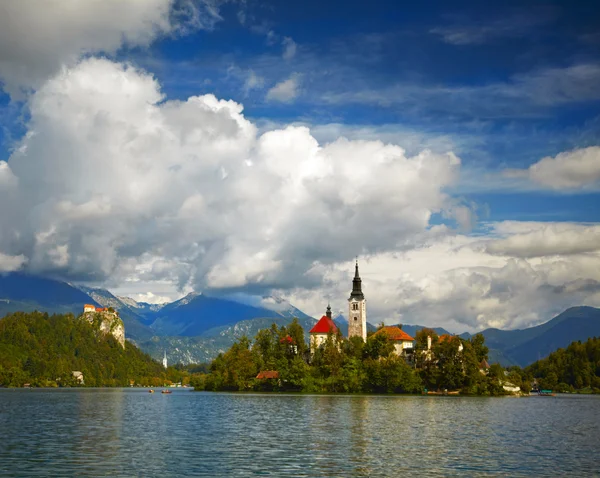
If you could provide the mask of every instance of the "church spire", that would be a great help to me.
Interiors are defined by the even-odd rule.
[[[355,271],[355,275],[353,281],[353,286],[351,294],[350,299],[364,300],[364,295],[362,291],[362,282],[359,273],[358,260],[356,260]]]
[[[326,316],[331,319],[332,317],[332,313],[331,308],[329,302],[326,310]]]

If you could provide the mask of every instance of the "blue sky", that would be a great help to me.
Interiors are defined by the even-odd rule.
[[[575,284],[578,280],[600,281],[579,266],[597,249],[577,246],[577,237],[594,244],[600,223],[600,42],[600,4],[592,2],[422,2],[403,6],[397,2],[161,0],[117,2],[111,10],[94,1],[74,14],[61,0],[53,11],[42,11],[33,3],[6,6],[5,24],[0,24],[0,122],[0,159],[21,184],[40,184],[26,164],[43,165],[37,171],[69,171],[68,161],[86,172],[82,158],[115,154],[114,167],[122,174],[119,164],[138,165],[140,176],[152,168],[136,156],[121,157],[134,140],[120,141],[103,121],[118,117],[114,131],[152,119],[131,107],[131,116],[123,116],[116,98],[124,104],[137,94],[166,115],[159,129],[178,131],[183,145],[156,157],[154,162],[197,154],[201,161],[222,153],[222,142],[204,152],[203,143],[188,149],[186,120],[201,129],[207,143],[233,130],[221,115],[199,126],[205,119],[187,111],[191,97],[215,109],[207,95],[233,102],[225,109],[246,132],[238,138],[235,160],[257,165],[275,150],[292,167],[296,160],[320,179],[319,164],[307,159],[316,141],[327,158],[345,154],[366,179],[355,184],[369,192],[361,200],[348,196],[343,174],[325,176],[340,198],[315,188],[309,191],[320,199],[305,209],[296,207],[306,196],[293,196],[283,207],[281,225],[266,230],[264,241],[254,244],[253,231],[238,233],[198,215],[194,220],[212,231],[209,239],[195,241],[201,232],[177,231],[178,237],[189,237],[195,248],[172,251],[160,235],[161,221],[144,223],[144,237],[132,239],[127,233],[106,240],[113,263],[87,269],[87,258],[76,259],[82,236],[71,223],[38,224],[41,212],[52,203],[89,206],[100,199],[107,208],[118,199],[88,186],[75,190],[55,179],[66,192],[33,200],[23,216],[29,218],[0,240],[0,269],[2,260],[70,280],[93,280],[131,295],[161,294],[172,299],[193,287],[278,292],[311,312],[319,308],[319,301],[346,287],[338,269],[358,254],[379,270],[371,279],[390,285],[400,304],[377,311],[384,318],[415,312],[404,290],[420,290],[431,314],[459,299],[426,296],[431,277],[444,274],[446,286],[457,268],[467,268],[472,280],[486,267],[491,282],[531,266],[539,292],[547,283]],[[517,311],[496,311],[493,319],[485,319],[488,289],[470,320],[460,308],[445,318],[446,324],[511,326],[539,321],[542,314],[528,315],[525,304]],[[199,171],[195,193],[160,208],[133,212],[128,224],[178,209],[199,196],[226,212],[239,188],[215,193]],[[306,230],[335,241],[352,217],[361,224],[362,207],[373,216],[372,232],[339,250],[329,245],[315,246],[309,233],[301,229],[291,232],[293,220],[305,222]],[[407,157],[414,166],[427,149],[426,172],[413,178],[410,166],[394,179],[408,197],[395,197],[378,154]],[[96,117],[96,122],[79,137],[69,136],[67,116],[55,116],[50,106],[81,118]],[[576,293],[555,300],[545,313],[584,301],[600,305],[600,296]],[[410,279],[379,267],[389,256],[416,264]],[[456,259],[468,248],[471,254],[434,271],[432,257],[443,248]],[[117,89],[102,104],[86,104],[91,92],[110,83]],[[244,257],[244,279],[224,276],[234,258]],[[222,180],[236,176],[231,160],[214,160]],[[249,182],[257,189],[272,187],[266,175],[238,183],[246,195]],[[564,261],[571,274],[557,278],[553,261]],[[127,187],[147,188],[151,182],[121,178]],[[330,230],[315,221],[316,210],[332,224]],[[542,257],[534,250],[539,237],[548,247]],[[35,244],[57,237],[44,253]],[[320,266],[327,267],[327,278],[314,279]],[[377,184],[391,188],[387,196],[377,195]],[[110,82],[118,75],[129,78],[125,85]],[[404,213],[405,201],[412,202],[413,216]],[[270,211],[264,203],[256,202],[255,210]],[[237,105],[243,105],[243,120],[237,116]],[[149,76],[156,82],[150,89],[144,79]],[[540,292],[536,308],[548,298]],[[161,271],[149,279],[148,269]],[[458,170],[451,157],[461,158]]]
[[[414,150],[440,136],[447,140],[435,148],[444,149],[449,141],[467,169],[493,171],[509,168],[525,168],[544,157],[572,149],[598,145],[600,138],[600,7],[594,2],[527,2],[505,2],[491,7],[480,2],[428,2],[400,7],[394,2],[326,2],[299,2],[226,3],[219,10],[220,19],[212,29],[191,31],[162,37],[146,48],[121,48],[113,57],[141,66],[156,76],[167,99],[184,99],[192,95],[208,93],[244,104],[245,115],[260,123],[303,123],[311,126],[331,124],[400,130],[419,138]],[[464,197],[486,207],[486,219],[498,220],[539,215],[539,219],[597,221],[600,197],[596,192],[569,191],[569,196],[536,191],[518,194],[519,200],[506,198],[506,191],[472,191],[467,184],[461,191]],[[7,94],[0,96],[1,113],[0,157],[6,158],[15,141],[26,131],[21,124],[27,114],[18,102],[11,102]],[[298,96],[287,102],[267,101],[267,90],[291,77],[298,78]],[[246,87],[250,74],[259,79],[255,87]]]

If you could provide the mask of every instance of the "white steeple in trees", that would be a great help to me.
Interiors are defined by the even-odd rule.
[[[349,299],[348,330],[348,338],[355,336],[362,337],[365,342],[367,335],[366,314],[366,300],[362,291],[362,282],[359,275],[358,262],[356,260],[355,273],[352,291]]]

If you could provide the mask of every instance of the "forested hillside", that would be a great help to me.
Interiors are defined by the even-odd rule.
[[[559,349],[552,353],[548,357],[536,362],[525,369],[525,374],[536,378],[541,388],[563,391],[569,391],[585,389],[590,389],[596,393],[600,393],[600,337],[598,338],[591,338],[585,342],[578,341],[571,343],[568,347]]]
[[[82,371],[86,386],[130,386],[130,381],[145,385],[160,385],[169,380],[178,380],[181,374],[172,368],[166,371],[162,366],[127,341],[124,350],[111,335],[100,334],[92,325],[71,315],[54,315],[50,316],[46,313],[34,312],[29,313],[17,312],[0,319],[0,386],[22,386],[26,383],[36,386],[71,386],[77,384],[72,371]]]

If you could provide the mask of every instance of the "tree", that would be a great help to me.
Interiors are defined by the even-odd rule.
[[[481,334],[477,334],[472,336],[469,342],[473,348],[476,358],[477,362],[480,363],[485,359],[487,362],[489,350],[485,343],[485,337]]]
[[[375,359],[382,357],[388,357],[394,350],[394,345],[386,333],[381,333],[377,334],[374,334],[367,337],[367,341],[363,349],[363,358],[368,359],[368,358]]]

